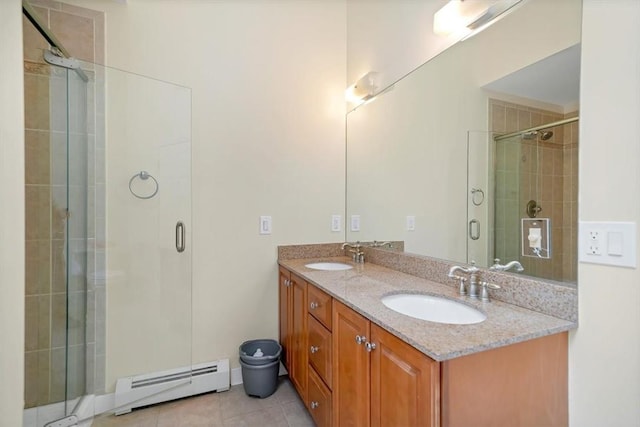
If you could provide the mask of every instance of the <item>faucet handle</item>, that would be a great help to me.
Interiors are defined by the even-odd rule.
[[[466,295],[467,293],[465,282],[466,282],[466,278],[458,276],[455,278],[459,280],[459,294],[462,296]]]
[[[465,283],[467,279],[464,277],[451,273],[447,276],[451,278],[459,281],[459,293],[462,297],[463,296],[467,294],[466,287]]]
[[[485,282],[487,281],[482,281],[479,283],[482,287],[481,296],[481,300],[484,301],[490,301],[490,297],[488,289],[492,289],[496,290],[502,288],[498,285],[493,283]]]

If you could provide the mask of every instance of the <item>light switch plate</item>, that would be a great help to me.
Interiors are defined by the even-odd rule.
[[[409,231],[415,231],[416,221],[416,219],[414,215],[408,215],[406,218],[406,230]]]
[[[340,232],[341,230],[341,215],[332,215],[331,224],[331,231],[334,232]]]
[[[270,216],[260,216],[259,234],[264,235],[268,235],[272,233],[272,217]]]
[[[637,264],[636,251],[636,222],[601,222],[579,221],[579,262],[590,263],[636,268]]]
[[[532,257],[546,259],[551,258],[553,254],[553,249],[551,246],[552,239],[550,233],[551,229],[550,220],[549,218],[521,218],[521,228],[522,234],[521,239],[522,245],[521,252],[522,256]],[[529,238],[531,236],[537,236],[538,240],[536,244],[532,244]]]
[[[351,226],[350,228],[352,232],[359,232],[360,230],[360,215],[351,215]]]

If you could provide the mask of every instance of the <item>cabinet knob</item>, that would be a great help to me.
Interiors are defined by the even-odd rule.
[[[319,405],[320,404],[316,401],[312,401],[310,404],[311,409],[316,409]]]
[[[310,308],[313,310],[319,307],[319,304],[316,302],[311,302],[310,304]]]
[[[284,285],[288,287],[289,285],[290,287],[290,281],[289,279],[285,279],[284,281]]]
[[[370,352],[371,352],[376,349],[376,345],[375,343],[367,342],[365,345],[367,351]]]
[[[315,346],[312,345],[310,348],[310,352],[313,354],[319,351],[319,347]]]
[[[358,345],[360,345],[367,342],[366,337],[367,336],[364,336],[356,335],[355,340],[356,341]]]

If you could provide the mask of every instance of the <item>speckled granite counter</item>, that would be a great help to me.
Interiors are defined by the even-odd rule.
[[[300,259],[280,259],[279,264],[299,275],[372,321],[405,341],[435,360],[442,361],[527,340],[570,330],[577,328],[577,323],[557,318],[498,301],[484,302],[466,297],[460,297],[453,287],[400,272],[371,263],[355,264],[347,257],[323,257]],[[441,324],[417,319],[397,313],[383,305],[380,298],[385,295],[404,291],[442,296],[466,303],[484,312],[488,316],[485,321],[477,324],[465,325]],[[353,265],[353,269],[342,271],[320,271],[307,268],[305,264],[317,261],[336,261]]]

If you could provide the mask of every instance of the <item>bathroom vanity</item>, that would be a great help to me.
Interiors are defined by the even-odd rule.
[[[576,327],[576,323],[499,301],[485,302],[458,296],[455,287],[404,273],[372,263],[356,264],[344,257],[279,259],[280,341],[284,348],[283,355],[291,380],[318,426],[354,425],[359,426],[560,426],[568,424],[567,357],[567,331]],[[384,306],[380,300],[384,295],[405,292],[444,296],[473,306],[487,315],[487,320],[477,324],[457,325],[429,322],[400,314]],[[340,271],[312,270],[305,265],[318,260],[350,264],[352,269]]]

